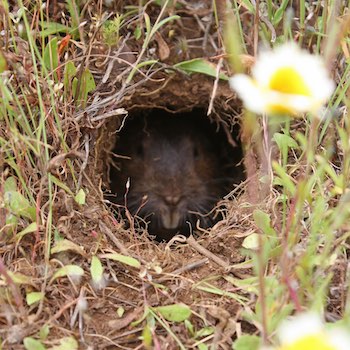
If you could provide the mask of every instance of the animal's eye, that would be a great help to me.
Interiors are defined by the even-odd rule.
[[[194,146],[193,151],[193,155],[194,159],[198,159],[199,157],[199,151],[198,147]]]
[[[142,144],[140,144],[142,143],[138,144],[136,150],[137,156],[142,157],[144,156],[144,149]]]

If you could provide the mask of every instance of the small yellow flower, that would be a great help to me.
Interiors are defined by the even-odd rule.
[[[294,43],[287,43],[272,51],[268,51],[261,53],[252,69],[252,78],[243,74],[237,74],[230,79],[230,87],[235,90],[244,102],[245,107],[256,113],[281,114],[293,114],[307,112],[311,112],[316,113],[324,103],[328,100],[334,89],[335,85],[333,81],[329,78],[328,72],[320,56],[312,55],[301,49]]]
[[[318,336],[314,335],[311,335],[295,341],[294,343],[289,345],[285,345],[279,348],[279,350],[336,350],[336,348],[325,339],[322,335]]]
[[[278,330],[279,346],[273,350],[350,350],[350,331],[347,332],[339,327],[331,329],[327,329],[319,316],[313,313],[304,313],[284,322]]]

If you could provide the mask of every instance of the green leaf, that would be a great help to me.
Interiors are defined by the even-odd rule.
[[[253,250],[258,250],[259,246],[259,234],[255,233],[253,233],[245,237],[245,238],[242,243],[242,247],[246,249]]]
[[[57,241],[54,246],[51,250],[51,254],[53,254],[66,251],[73,251],[83,256],[85,253],[84,249],[80,246],[67,239],[62,239],[64,240]]]
[[[290,136],[285,134],[279,133],[275,133],[273,137],[274,140],[278,146],[281,152],[287,148],[296,149],[298,148],[298,145],[296,141]]]
[[[73,62],[71,61],[70,61],[65,65],[64,72],[64,87],[66,92],[71,91],[72,91],[74,95],[75,91],[73,89],[73,80],[76,75],[77,70]]]
[[[41,341],[42,340],[46,340],[49,334],[50,330],[49,324],[48,326],[47,324],[45,325],[41,328],[39,333]]]
[[[23,343],[26,350],[44,350],[46,349],[44,345],[39,341],[35,339],[30,337],[26,337],[25,339],[24,337]]]
[[[11,176],[7,178],[4,184],[4,192],[17,191],[17,183],[15,178]]]
[[[142,332],[141,338],[142,338],[145,349],[150,349],[152,344],[152,334],[150,326],[147,324],[146,324]]]
[[[164,25],[169,22],[175,20],[180,19],[181,17],[177,15],[175,15],[165,18],[162,20],[157,24],[153,27],[152,32],[152,36]]]
[[[0,50],[0,73],[2,73],[8,69],[7,64],[7,62],[2,52]]]
[[[195,338],[200,338],[208,336],[215,333],[215,327],[209,326],[208,326],[201,329],[196,332]]]
[[[84,271],[80,266],[74,265],[67,265],[56,271],[56,272],[53,276],[49,283],[51,283],[56,279],[61,277],[70,276],[80,277],[84,275]]]
[[[333,166],[333,163],[331,166],[328,160],[323,157],[319,155],[316,155],[315,157],[317,161],[320,164],[320,168],[323,167],[325,171],[331,178],[334,182],[336,187],[343,188],[343,177],[341,173],[340,174],[336,172]]]
[[[32,276],[27,276],[23,274],[16,272],[16,273],[9,271],[7,273],[15,284],[22,285],[33,285],[33,281]]]
[[[140,26],[137,26],[134,31],[134,36],[136,40],[139,40],[141,37],[142,32]]]
[[[245,297],[235,293],[226,291],[221,289],[206,282],[200,282],[194,287],[197,289],[210,293],[227,297],[231,298],[235,300],[239,303],[243,305],[245,305],[248,300],[249,299]]]
[[[294,183],[283,167],[275,161],[273,161],[273,168],[275,172],[278,176],[277,175],[274,179],[274,184],[277,184],[282,186],[292,195],[290,196],[294,196],[296,192],[296,187]]]
[[[106,44],[111,46],[116,45],[118,44],[120,36],[120,28],[124,21],[122,17],[122,16],[117,13],[115,17],[111,20],[106,20],[102,27],[102,31],[103,39]]]
[[[257,277],[253,277],[242,279],[235,278],[231,276],[225,276],[224,279],[226,280],[236,287],[247,292],[248,293],[253,293],[257,296],[259,292],[258,289],[259,282],[258,284],[258,279]]]
[[[283,0],[282,3],[275,13],[274,15],[273,22],[272,20],[273,27],[276,27],[278,24],[282,19],[285,13],[285,11],[288,5],[289,1],[290,0]]]
[[[75,31],[65,25],[56,22],[52,22],[40,21],[42,28],[40,32],[41,37],[45,38],[46,36],[62,33],[73,33],[71,32]]]
[[[78,348],[78,343],[74,337],[67,337],[60,339],[60,345],[55,346],[50,348],[50,350],[77,350]]]
[[[118,253],[111,253],[109,254],[104,254],[99,256],[102,258],[104,258],[120,262],[127,265],[137,268],[140,268],[141,266],[140,262],[136,259],[132,257],[122,255]]]
[[[201,73],[209,76],[216,77],[217,73],[217,66],[214,64],[202,58],[196,58],[194,59],[180,62],[174,65],[175,68],[180,69],[188,73]],[[223,73],[219,73],[219,78],[223,80],[229,80],[228,76]]]
[[[134,66],[134,68],[129,74],[126,81],[128,84],[132,79],[137,70],[143,67],[143,66],[150,65],[154,64],[158,62],[157,60],[150,60],[139,63],[135,68]]]
[[[189,333],[191,337],[194,337],[195,331],[194,327],[190,320],[189,321],[188,319],[184,321],[184,324]]]
[[[135,327],[142,323],[143,321],[151,315],[152,317],[152,310],[149,309],[149,307],[145,307],[143,314],[140,318],[131,323],[131,327]]]
[[[58,229],[56,227],[54,230],[54,239],[55,243],[57,241],[63,240],[64,238],[60,233]]]
[[[52,182],[64,190],[73,197],[74,197],[74,194],[73,193],[67,185],[66,185],[56,177],[52,175],[51,176]]]
[[[55,37],[53,39],[49,41],[44,50],[43,59],[43,61],[45,65],[48,70],[53,71],[58,67],[58,39],[59,38]]]
[[[81,3],[74,0],[66,0],[67,6],[69,12],[73,27],[74,27],[78,28],[80,24],[79,20],[80,18],[80,13],[79,8],[77,5],[77,3]]]
[[[250,0],[242,0],[241,2],[243,7],[245,7],[251,14],[255,14],[255,7],[251,2]]]
[[[286,134],[280,133],[276,133],[272,136],[277,145],[281,153],[282,163],[285,169],[287,164],[289,148],[290,149],[296,149],[299,147],[296,141],[290,136]]]
[[[235,341],[231,347],[235,350],[259,350],[262,344],[262,342],[260,338],[254,335],[243,335]]]
[[[86,105],[88,93],[94,90],[96,87],[95,81],[93,76],[89,69],[85,69],[81,77],[80,91],[79,94],[79,100],[82,100],[84,106]]]
[[[183,304],[172,304],[174,305],[161,306],[153,308],[153,310],[158,312],[167,320],[173,322],[182,322],[190,317],[191,314],[191,310],[187,305]]]
[[[146,30],[146,36],[150,35],[151,31],[151,28],[150,19],[147,13],[144,13],[144,17]],[[147,42],[145,39],[144,46]]]
[[[140,63],[137,65],[137,69],[139,69],[143,67],[148,65],[152,65],[158,62],[158,60],[147,60],[149,61],[144,61]]]
[[[29,306],[33,304],[38,302],[44,298],[44,293],[40,292],[31,292],[26,295],[26,301]]]
[[[117,313],[118,317],[120,318],[124,315],[125,311],[125,310],[124,308],[120,306],[119,308],[118,306]]]
[[[18,222],[18,218],[14,215],[10,213],[6,215],[6,226],[9,228],[10,232],[14,232],[14,230]]]
[[[93,76],[90,70],[89,69],[85,69],[83,73],[82,77],[85,87],[86,93],[88,93],[94,90],[96,87],[95,81]]]
[[[38,230],[38,226],[36,222],[34,222],[30,224],[24,229],[18,233],[16,234],[16,238],[17,242],[21,240],[26,234],[36,232]]]
[[[35,221],[36,217],[36,210],[34,206],[31,206],[29,202],[23,195],[16,191],[8,191],[4,193],[4,198],[5,206],[10,209],[10,210],[13,214],[17,216],[21,216],[33,220],[31,221]]]
[[[80,189],[77,194],[74,198],[76,202],[80,205],[84,205],[85,203],[86,195],[83,189]]]
[[[103,267],[101,262],[97,256],[93,256],[91,262],[90,271],[92,278],[92,279],[96,285],[99,285],[101,281],[102,279],[103,281]]]
[[[277,235],[276,231],[271,227],[271,222],[270,218],[268,214],[262,211],[257,209],[258,210],[254,210],[253,215],[254,220],[257,226],[267,235],[271,236],[276,237]]]

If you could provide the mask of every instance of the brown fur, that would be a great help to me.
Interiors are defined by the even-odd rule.
[[[146,117],[140,117],[130,121],[121,135],[115,152],[119,155],[130,157],[129,159],[119,158],[120,171],[113,170],[112,189],[116,194],[118,204],[124,204],[125,184],[130,177],[130,188],[127,198],[127,206],[131,213],[143,217],[149,224],[149,232],[156,235],[158,239],[169,239],[177,233],[188,235],[196,225],[198,219],[203,227],[209,227],[213,222],[212,217],[207,214],[225,193],[228,185],[233,183],[232,179],[228,180],[221,161],[221,141],[213,130],[199,119],[156,115]]]

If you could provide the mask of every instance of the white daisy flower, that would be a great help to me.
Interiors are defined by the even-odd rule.
[[[238,74],[230,78],[230,87],[236,91],[243,101],[246,108],[256,113],[281,114],[293,114],[307,112],[311,112],[316,113],[329,98],[334,90],[335,86],[334,82],[329,78],[329,74],[321,57],[310,54],[293,43],[287,43],[271,51],[266,51],[261,53],[252,69],[252,78],[243,74]]]
[[[304,313],[283,322],[278,331],[278,337],[280,346],[270,349],[279,350],[350,350],[350,331],[335,326],[333,329],[327,329],[319,315],[312,313]]]

